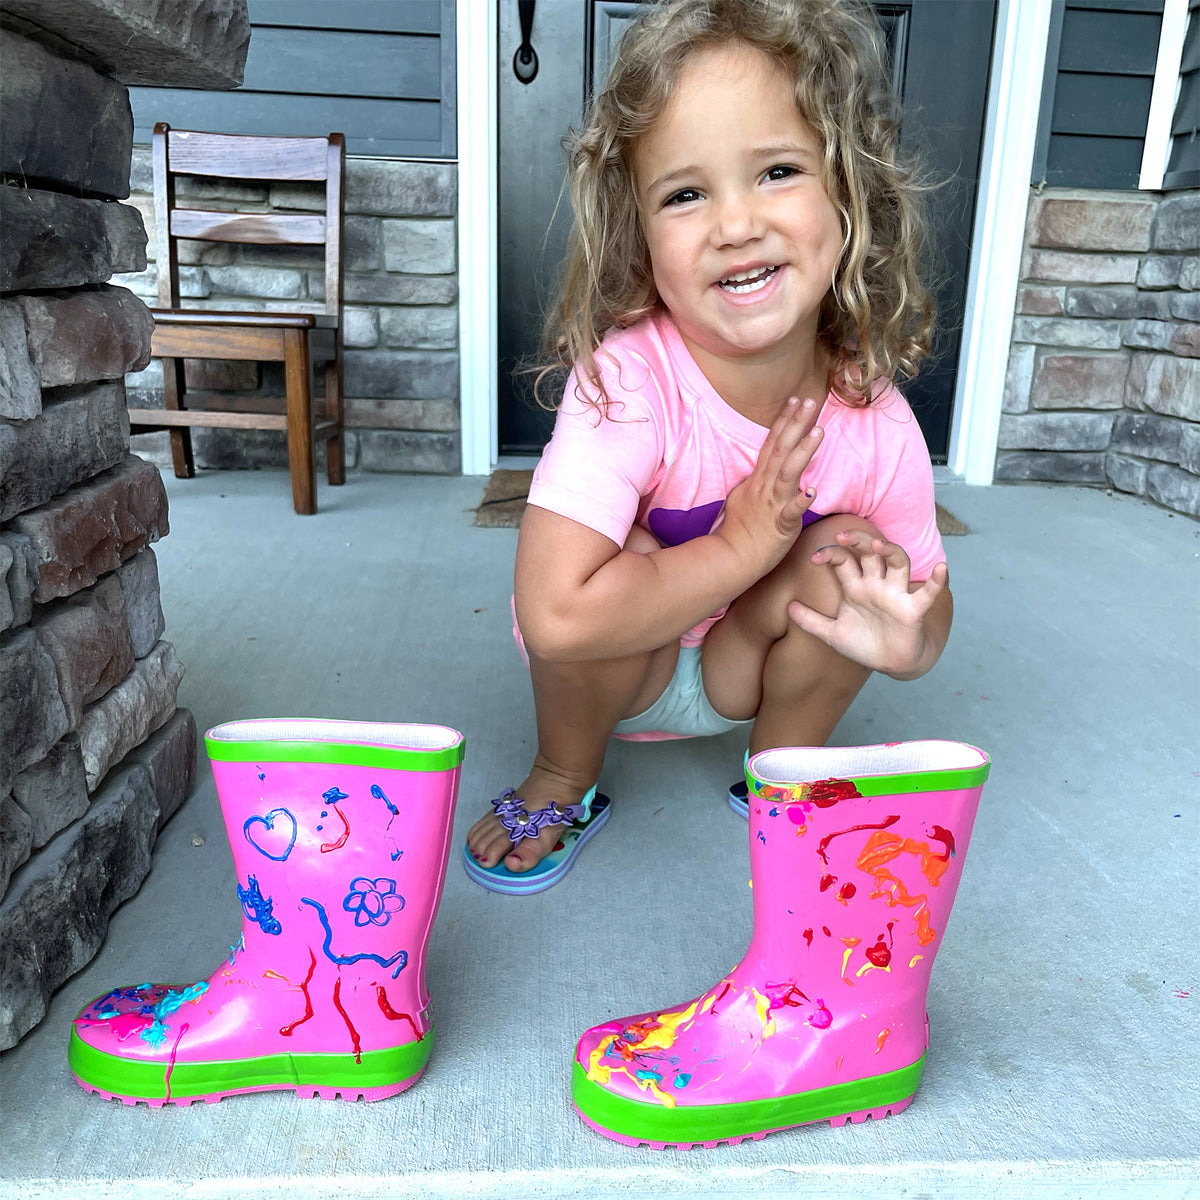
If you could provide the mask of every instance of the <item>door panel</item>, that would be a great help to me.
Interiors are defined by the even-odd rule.
[[[569,126],[578,124],[595,81],[603,79],[619,40],[640,6],[635,0],[539,0],[535,7],[530,41],[537,55],[538,73],[529,83],[522,83],[514,69],[514,56],[522,42],[518,0],[499,0],[499,211],[500,233],[499,316],[500,373],[499,432],[501,453],[537,453],[552,431],[552,415],[533,405],[532,376],[520,368],[538,360],[542,316],[552,296],[569,228],[569,202],[563,190],[564,160],[560,144]],[[961,330],[996,0],[895,0],[874,5],[883,27],[894,86],[906,106],[901,145],[920,154],[932,179],[942,181],[930,194],[931,264],[939,310],[939,333],[934,353],[919,377],[906,388],[936,462],[946,458]]]

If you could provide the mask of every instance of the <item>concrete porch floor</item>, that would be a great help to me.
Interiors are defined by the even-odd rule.
[[[202,757],[197,791],[162,833],[143,889],[116,913],[100,956],[59,991],[43,1024],[0,1061],[0,1196],[85,1198],[730,1197],[1178,1198],[1200,1196],[1200,962],[1196,939],[1200,704],[1197,602],[1200,595],[1200,525],[1133,498],[1078,488],[940,486],[939,498],[972,532],[947,541],[958,615],[950,646],[935,672],[912,684],[873,679],[832,739],[847,745],[932,736],[972,741],[994,758],[958,900],[928,998],[933,1042],[922,1088],[907,1113],[839,1131],[822,1124],[706,1152],[630,1150],[588,1131],[569,1106],[569,1069],[575,1037],[590,1024],[697,996],[741,957],[750,929],[746,825],[723,802],[744,750],[736,734],[702,741],[612,746],[602,783],[614,800],[614,819],[560,886],[531,899],[493,896],[468,881],[457,855],[466,829],[500,788],[522,777],[530,753],[533,711],[524,669],[510,639],[508,605],[516,532],[471,526],[483,479],[352,475],[344,489],[319,488],[320,515],[295,517],[284,474],[250,471],[170,479],[171,535],[157,546],[167,631],[188,671],[178,696],[203,728],[239,717],[288,715],[451,723],[468,735],[453,853],[428,962],[439,1040],[425,1077],[409,1092],[373,1105],[301,1100],[275,1092],[185,1108],[129,1108],[88,1095],[69,1078],[65,1053],[71,1017],[91,996],[132,981],[204,979],[239,933],[241,914],[212,778]]]

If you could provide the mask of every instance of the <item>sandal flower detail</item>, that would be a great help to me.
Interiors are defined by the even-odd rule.
[[[561,806],[555,803],[531,813],[526,810],[512,788],[505,790],[491,803],[496,814],[514,844],[525,838],[535,838],[545,828],[556,825],[571,824],[587,813],[584,804]]]

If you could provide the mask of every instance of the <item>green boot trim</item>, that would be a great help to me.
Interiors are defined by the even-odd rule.
[[[116,1096],[153,1101],[211,1097],[258,1088],[318,1088],[330,1091],[363,1092],[390,1087],[414,1077],[425,1067],[432,1051],[434,1038],[432,1027],[420,1041],[385,1049],[362,1052],[357,1061],[353,1053],[286,1053],[252,1058],[197,1062],[144,1061],[126,1058],[97,1049],[81,1039],[72,1028],[68,1052],[69,1068],[85,1085]]]
[[[710,1105],[677,1104],[670,1108],[651,1098],[641,1101],[621,1096],[588,1079],[585,1067],[575,1061],[572,1075],[572,1098],[582,1114],[601,1128],[622,1137],[653,1143],[686,1144],[724,1141],[892,1106],[912,1098],[919,1085],[925,1060],[924,1054],[914,1065],[890,1073],[795,1094],[752,1101]]]

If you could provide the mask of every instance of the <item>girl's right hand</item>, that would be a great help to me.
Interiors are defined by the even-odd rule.
[[[820,407],[814,399],[799,400],[793,396],[770,429],[751,474],[730,493],[725,505],[723,522],[714,533],[725,540],[741,558],[762,576],[775,567],[790,549],[803,528],[803,516],[814,500],[815,490],[801,491],[800,476],[809,464],[823,436],[823,430],[815,424]]]

